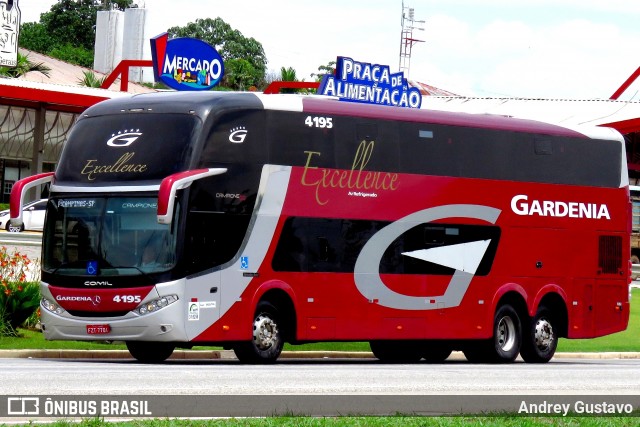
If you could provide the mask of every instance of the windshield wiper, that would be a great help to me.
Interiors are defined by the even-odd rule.
[[[69,262],[63,262],[59,265],[52,270],[54,271],[51,271],[51,274],[55,274],[62,268],[66,268],[82,263],[79,261],[73,261]]]

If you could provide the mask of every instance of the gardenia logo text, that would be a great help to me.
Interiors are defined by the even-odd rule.
[[[511,201],[511,209],[515,214],[520,215],[551,217],[564,217],[575,218],[598,219],[611,219],[607,204],[575,202],[570,202],[543,200],[533,200],[529,201],[528,195],[515,195]]]

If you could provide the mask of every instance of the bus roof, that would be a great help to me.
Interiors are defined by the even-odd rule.
[[[83,116],[88,117],[109,114],[120,114],[130,112],[169,113],[186,113],[198,116],[205,120],[207,116],[215,110],[240,109],[263,109],[351,116],[376,119],[431,123],[449,125],[563,136],[578,138],[622,139],[614,130],[590,127],[572,128],[538,121],[497,115],[464,113],[394,107],[339,101],[337,99],[314,95],[266,94],[247,92],[223,92],[207,91],[205,92],[163,92],[137,95],[104,101],[86,110]]]

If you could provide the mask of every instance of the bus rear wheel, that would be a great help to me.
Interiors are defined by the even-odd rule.
[[[528,329],[524,335],[524,339],[520,353],[524,361],[528,363],[546,363],[554,356],[558,342],[558,337],[554,325],[552,313],[547,307],[540,306],[532,319]]]
[[[163,342],[128,341],[127,340],[126,345],[128,350],[135,359],[142,363],[161,363],[171,356],[175,348],[174,344]]]
[[[445,361],[452,353],[452,349],[451,345],[439,342],[426,342],[425,347],[423,351],[423,357],[427,363],[441,363]]]
[[[281,353],[284,345],[284,337],[282,327],[278,310],[270,303],[266,302],[262,302],[258,304],[253,322],[253,327],[252,340],[247,342],[242,342],[235,345],[233,349],[235,354],[239,361],[243,363],[260,364],[273,363],[277,360]]]
[[[372,352],[375,357],[381,361],[387,363],[417,363],[422,357],[422,347],[419,342],[411,341],[393,341],[370,341],[370,347]]]
[[[495,313],[494,320],[493,335],[491,339],[468,343],[466,347],[463,351],[467,360],[473,363],[508,363],[514,361],[519,354],[522,343],[522,336],[521,323],[518,315],[514,308],[507,304],[499,307]]]

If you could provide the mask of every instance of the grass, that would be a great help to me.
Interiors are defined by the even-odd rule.
[[[640,334],[640,289],[634,289],[632,291],[629,325],[625,331],[597,338],[589,339],[574,339],[576,340],[561,339],[559,343],[557,351],[562,352],[640,352],[640,340],[637,339]]]
[[[635,417],[605,417],[601,418],[593,417],[523,417],[489,416],[473,417],[467,416],[445,417],[422,417],[398,415],[390,417],[285,417],[198,420],[170,419],[136,420],[121,422],[106,422],[100,418],[86,419],[80,422],[68,421],[60,421],[45,424],[51,427],[94,427],[106,425],[113,427],[173,427],[177,426],[198,427],[268,427],[272,426],[287,427],[387,427],[393,426],[414,427],[453,427],[468,426],[545,427],[551,426],[570,427],[578,426],[593,427],[635,426],[639,423]],[[24,425],[34,426],[38,423],[29,423]]]
[[[98,342],[72,341],[49,341],[45,340],[43,334],[39,331],[23,329],[18,329],[19,337],[0,337],[0,349],[53,349],[60,350],[64,349],[83,350],[111,350],[126,349],[126,346],[122,343]]]
[[[632,294],[629,326],[625,331],[607,336],[591,339],[583,339],[575,340],[561,339],[558,346],[557,352],[640,352],[640,342],[637,338],[640,334],[640,289],[633,289]],[[46,341],[40,332],[20,329],[21,337],[0,337],[0,349],[76,349],[91,350],[126,349],[125,345],[120,342],[111,343],[103,342],[57,341]],[[315,343],[300,345],[285,345],[285,350],[306,351],[370,351],[369,344],[365,342],[328,342],[326,343]],[[206,347],[209,349],[218,347]]]

